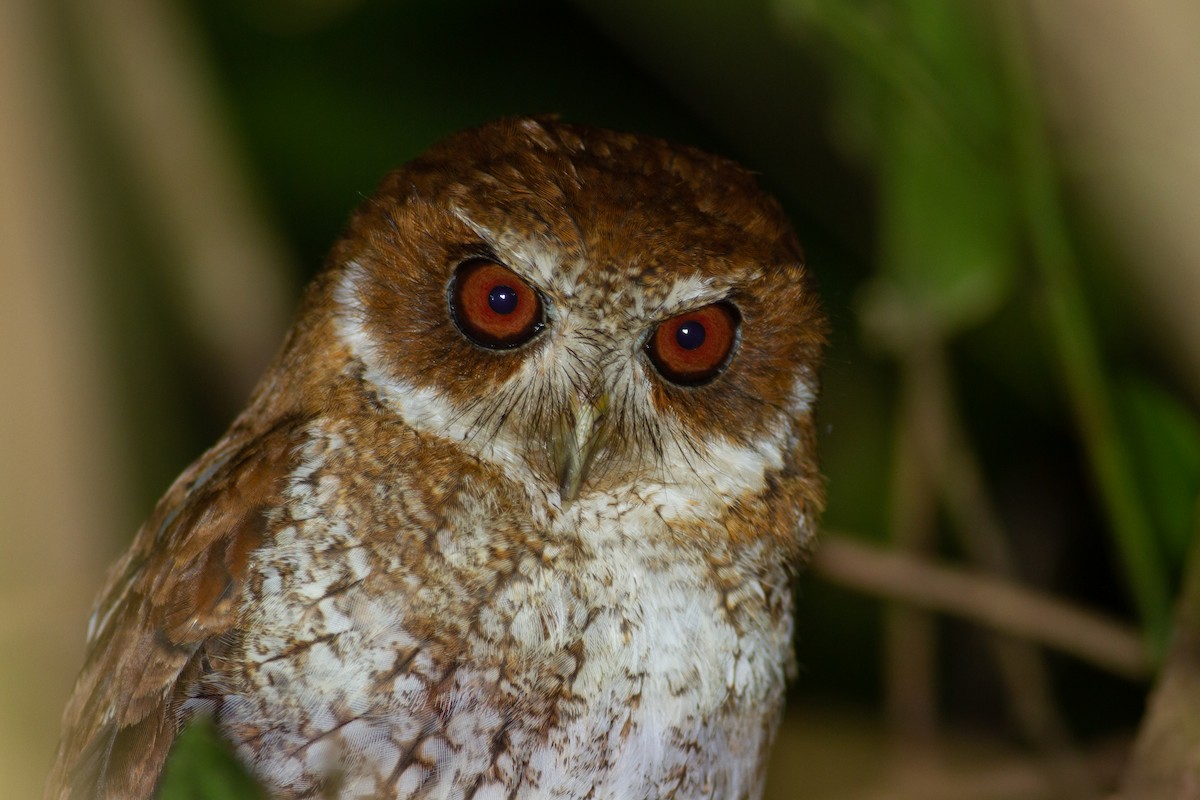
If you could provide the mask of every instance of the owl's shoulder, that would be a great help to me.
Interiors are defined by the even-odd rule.
[[[255,432],[238,426],[180,475],[138,533],[130,550],[112,569],[89,622],[86,660],[64,716],[64,732],[46,796],[58,798],[106,798],[150,796],[176,734],[176,711],[185,692],[220,655],[215,644],[234,627],[236,607],[244,588],[251,553],[262,544],[268,510],[277,505],[293,460],[292,449],[304,421],[286,417]]]

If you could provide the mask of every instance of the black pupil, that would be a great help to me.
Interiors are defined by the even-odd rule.
[[[505,285],[500,285],[491,289],[488,300],[490,309],[499,314],[510,314],[516,309],[518,302],[518,296],[516,291],[512,287]]]
[[[675,335],[676,341],[681,348],[688,350],[693,350],[703,345],[706,337],[706,332],[704,326],[696,320],[689,320],[681,324],[677,330]]]

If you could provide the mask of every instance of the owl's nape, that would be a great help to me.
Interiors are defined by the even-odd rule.
[[[307,295],[284,349],[229,432],[175,483],[139,534],[102,595],[47,797],[150,798],[176,730],[197,714],[208,715],[273,797],[357,797],[753,798],[759,795],[791,657],[791,578],[821,503],[811,421],[824,324],[796,239],[777,205],[733,162],[656,139],[537,119],[514,119],[457,134],[391,175],[359,211]]]

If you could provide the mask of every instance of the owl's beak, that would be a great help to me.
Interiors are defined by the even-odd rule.
[[[565,511],[577,497],[580,489],[586,480],[591,464],[602,443],[605,419],[610,401],[606,393],[601,393],[582,402],[574,410],[571,420],[564,425],[562,435],[555,437],[555,455],[558,473],[561,506]]]

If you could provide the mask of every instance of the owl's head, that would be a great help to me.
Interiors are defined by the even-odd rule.
[[[450,440],[473,457],[495,466],[558,509],[597,495],[631,491],[652,500],[664,515],[699,513],[789,474],[815,483],[811,434],[817,363],[824,338],[824,322],[794,234],[775,201],[758,188],[750,173],[728,160],[652,138],[576,126],[548,119],[514,119],[458,134],[392,174],[354,217],[323,278],[338,338],[377,403],[421,432]]]

